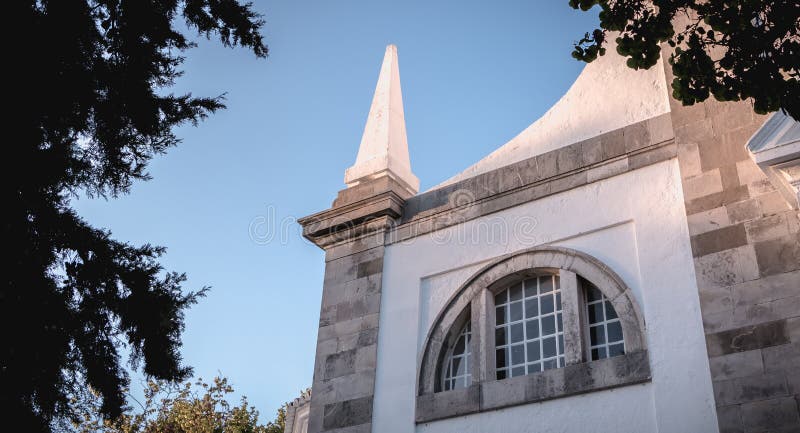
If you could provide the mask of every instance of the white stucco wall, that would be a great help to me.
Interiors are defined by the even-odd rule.
[[[677,162],[671,160],[535,201],[410,241],[389,246],[385,253],[374,407],[373,430],[381,433],[444,432],[472,433],[489,432],[717,432],[712,390],[708,366]],[[413,423],[418,359],[429,326],[453,291],[485,262],[501,255],[547,242],[576,249],[597,257],[617,272],[633,290],[644,314],[653,380],[648,383],[433,422],[418,426]],[[469,233],[480,233],[477,241],[470,240]]]

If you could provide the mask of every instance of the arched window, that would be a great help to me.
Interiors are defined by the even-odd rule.
[[[426,339],[420,359],[417,422],[424,422],[468,413],[622,386],[651,380],[644,335],[644,323],[630,288],[607,266],[590,256],[570,249],[555,247],[540,247],[503,257],[486,266],[471,277],[459,288],[437,317]]]
[[[443,376],[442,389],[446,391],[466,388],[470,386],[472,377],[471,373],[470,358],[471,353],[470,344],[470,339],[471,335],[469,322],[467,322],[459,333],[455,341],[448,350],[445,358],[445,362],[443,366]]]
[[[523,280],[502,291],[495,295],[495,362],[497,379],[519,376],[564,366],[564,343],[561,293],[558,275],[544,275]]]

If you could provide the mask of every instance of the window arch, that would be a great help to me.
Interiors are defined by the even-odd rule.
[[[584,253],[562,247],[538,247],[498,258],[469,278],[449,300],[434,322],[424,344],[419,366],[418,399],[418,416],[421,407],[451,407],[447,404],[434,404],[438,393],[447,398],[447,391],[459,391],[462,398],[477,398],[475,405],[496,408],[518,403],[507,401],[493,404],[489,394],[481,394],[480,390],[496,381],[539,380],[567,381],[566,374],[596,375],[590,366],[583,370],[563,367],[586,365],[590,362],[613,363],[608,369],[620,377],[612,377],[610,386],[605,377],[583,379],[549,396],[528,396],[526,401],[555,397],[649,380],[643,320],[631,291],[618,275],[598,260]],[[464,346],[466,364],[461,375],[449,374],[446,368],[453,356],[453,336],[462,334],[464,329],[469,329],[469,342]],[[452,379],[465,377],[468,372],[470,380],[461,382],[465,388],[453,388]],[[424,414],[431,409],[423,409],[418,421],[438,419]],[[463,324],[466,315],[469,327]],[[637,363],[633,367],[624,363]]]

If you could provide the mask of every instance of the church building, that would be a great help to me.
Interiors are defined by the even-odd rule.
[[[451,179],[423,193],[410,165],[396,46],[388,46],[355,163],[344,171],[345,185],[328,209],[299,220],[305,237],[325,251],[325,268],[312,394],[289,405],[286,433],[470,433],[603,432],[612,433],[800,432],[800,196],[800,124],[783,114],[756,115],[748,102],[705,102],[686,107],[671,97],[671,69],[664,58],[648,70],[632,71],[614,51],[588,64],[566,94],[539,119],[507,143]]]

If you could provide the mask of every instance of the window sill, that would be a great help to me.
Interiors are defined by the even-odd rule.
[[[646,382],[651,379],[647,350],[606,359],[572,365],[562,368],[508,379],[477,383],[465,389],[427,394],[418,396],[416,402],[416,422],[421,423],[518,405],[549,400],[596,391]]]

